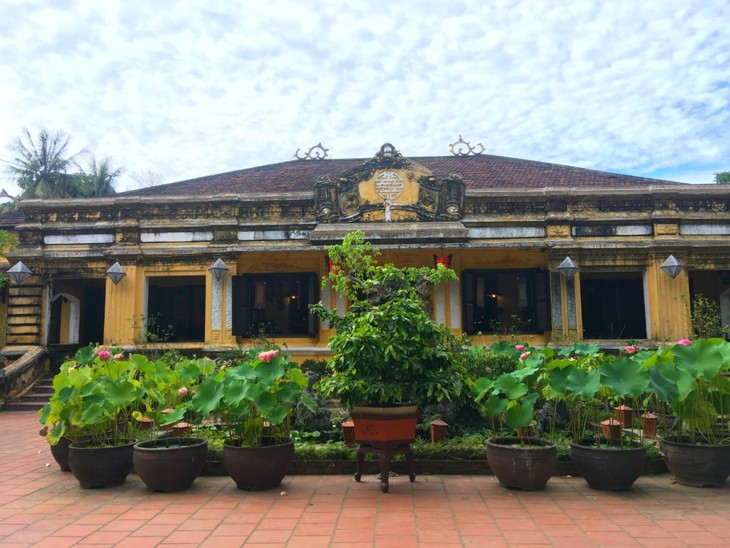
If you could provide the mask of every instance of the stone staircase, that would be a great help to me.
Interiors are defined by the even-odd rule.
[[[48,401],[53,392],[52,385],[52,376],[48,375],[39,381],[28,391],[21,396],[17,398],[9,400],[2,408],[3,411],[31,411],[35,412],[41,409]]]

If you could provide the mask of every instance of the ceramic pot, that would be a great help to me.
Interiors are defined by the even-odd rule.
[[[355,441],[360,444],[378,448],[391,448],[410,444],[415,440],[417,419],[418,417],[417,406],[408,405],[406,406],[376,407],[361,406],[353,407],[351,414],[355,427]]]
[[[530,491],[543,490],[556,469],[557,465],[557,450],[555,444],[549,441],[536,438],[503,437],[487,440],[487,458],[490,468],[497,478],[502,487]]]
[[[661,447],[668,469],[674,476],[677,482],[685,485],[698,487],[711,486],[722,486],[730,473],[730,445],[707,445],[691,444],[687,438],[668,437],[661,440]]]
[[[205,466],[207,455],[207,440],[196,438],[163,438],[135,443],[133,457],[134,469],[149,490],[161,492],[176,492],[190,488]]]
[[[283,443],[275,443],[271,440],[264,440],[269,444],[253,447],[241,447],[228,444],[224,445],[223,462],[227,472],[234,481],[239,489],[246,490],[262,490],[271,489],[279,485],[292,466],[295,452],[293,441],[289,440]]]
[[[602,430],[603,438],[610,441],[619,441],[621,437],[623,426],[621,422],[615,419],[606,419],[600,423]]]
[[[62,471],[70,471],[70,468],[68,458],[68,449],[71,442],[70,438],[62,437],[56,445],[50,445],[50,450],[52,455]]]
[[[647,455],[645,446],[620,448],[614,447],[599,447],[577,444],[571,441],[570,446],[571,459],[577,471],[586,481],[591,488],[599,490],[612,491],[628,490],[645,470]]]
[[[76,447],[71,443],[68,454],[70,470],[82,488],[101,488],[112,487],[123,484],[133,468],[133,460],[134,440],[123,445],[98,447]]]

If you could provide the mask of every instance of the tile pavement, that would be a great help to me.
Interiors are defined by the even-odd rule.
[[[240,492],[227,477],[201,477],[190,491],[172,494],[149,493],[134,474],[123,486],[105,490],[81,490],[70,473],[61,472],[53,460],[45,440],[39,436],[36,414],[25,412],[0,412],[0,547],[21,547],[109,546],[143,548],[147,546],[260,546],[313,547],[516,546],[730,546],[730,481],[722,488],[700,489],[674,484],[669,474],[640,478],[631,492],[607,493],[590,490],[580,478],[552,478],[545,492],[529,493],[501,489],[493,476],[419,476],[413,485],[404,477],[393,478],[389,494],[381,493],[377,479],[367,475],[359,485],[351,476],[287,476],[279,489],[266,492]]]

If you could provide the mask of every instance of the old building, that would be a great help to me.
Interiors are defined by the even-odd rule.
[[[29,347],[100,342],[125,346],[141,345],[145,339],[166,340],[173,346],[210,351],[248,344],[263,333],[302,357],[326,356],[328,329],[309,314],[308,304],[321,300],[334,308],[347,306],[319,282],[328,267],[326,247],[356,228],[383,251],[383,260],[402,266],[447,263],[458,273],[458,280],[435,290],[433,297],[434,318],[456,331],[475,335],[474,343],[489,342],[492,334],[515,334],[538,345],[584,339],[619,345],[631,340],[652,344],[690,336],[690,302],[696,293],[721,301],[725,321],[730,324],[730,185],[689,185],[476,153],[473,147],[455,148],[450,156],[408,158],[387,143],[371,159],[329,160],[321,155],[128,192],[110,198],[20,202],[23,220],[15,227],[21,243],[9,256],[11,265],[21,261],[33,274],[7,289],[8,322],[6,355],[18,355]]]

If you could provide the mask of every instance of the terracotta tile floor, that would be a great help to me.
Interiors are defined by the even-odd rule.
[[[730,481],[723,488],[699,489],[674,484],[670,475],[641,477],[631,492],[607,493],[590,490],[580,478],[552,478],[545,492],[529,493],[501,489],[493,476],[420,476],[412,485],[405,476],[391,479],[390,494],[381,493],[376,478],[367,475],[359,485],[351,476],[288,476],[279,489],[254,493],[239,491],[227,477],[200,477],[190,491],[173,494],[149,493],[137,477],[131,474],[125,486],[104,490],[81,490],[70,473],[61,472],[51,456],[33,413],[0,412],[0,546],[112,546],[140,548],[147,546],[270,546],[306,547],[517,546],[730,546]]]

